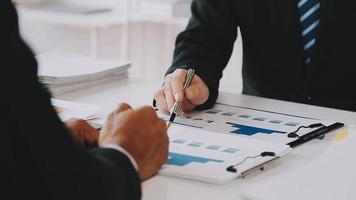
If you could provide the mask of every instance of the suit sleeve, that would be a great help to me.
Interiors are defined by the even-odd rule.
[[[75,143],[51,106],[50,97],[39,82],[37,76],[37,64],[31,51],[21,39],[19,35],[16,12],[10,0],[2,0],[0,4],[0,23],[2,27],[0,34],[0,44],[1,68],[0,89],[1,93],[0,102],[7,115],[5,129],[11,140],[11,146],[13,156],[14,168],[19,169],[16,174],[12,174],[14,184],[19,184],[23,181],[30,181],[23,178],[28,176],[22,172],[36,173],[36,180],[31,180],[34,185],[38,185],[42,188],[32,188],[31,190],[38,189],[50,199],[131,199],[141,199],[141,188],[139,176],[128,158],[118,151],[111,149],[94,149],[90,151],[84,149]],[[22,166],[15,163],[21,163],[21,159],[26,160]],[[31,195],[29,194],[25,197],[31,199]],[[22,153],[27,157],[21,157]],[[25,188],[31,188],[31,184]]]
[[[219,82],[222,76],[222,72],[228,62],[232,52],[234,42],[237,36],[237,19],[233,10],[233,0],[194,0],[191,7],[192,15],[185,31],[184,31],[177,36],[172,67],[168,69],[167,74],[171,73],[178,68],[193,68],[196,70],[196,74],[200,76],[209,87],[210,95],[208,101],[197,108],[204,109],[210,107],[215,103],[218,95]]]

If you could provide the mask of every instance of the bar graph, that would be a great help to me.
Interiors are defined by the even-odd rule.
[[[240,135],[252,136],[259,133],[266,134],[274,134],[272,133],[286,134],[286,132],[282,131],[268,129],[256,127],[239,124],[230,122],[226,122],[226,124],[230,125],[234,128],[237,128],[229,133],[241,134]]]
[[[169,130],[168,134],[170,142],[168,158],[165,164],[158,173],[164,175],[197,180],[212,183],[225,183],[239,176],[239,173],[232,173],[225,170],[230,166],[240,162],[248,157],[253,157],[267,150],[279,154],[286,151],[289,147],[288,145],[254,139],[249,137],[243,137],[240,135],[213,132],[198,128],[194,128],[186,126],[172,126]],[[246,170],[254,167],[258,165],[266,159],[273,159],[273,157],[263,158],[258,158],[247,161],[240,170]],[[231,127],[235,124],[222,124],[230,131],[237,128]],[[262,132],[268,132],[266,129]],[[274,134],[278,136],[281,134]]]
[[[201,163],[204,164],[209,162],[213,162],[222,163],[225,161],[221,160],[213,159],[201,157],[189,155],[177,153],[171,152],[169,154],[168,160],[166,164],[170,165],[181,166],[181,167],[189,164],[193,162]]]

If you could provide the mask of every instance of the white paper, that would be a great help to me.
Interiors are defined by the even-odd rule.
[[[45,53],[37,56],[37,59],[39,63],[39,79],[42,83],[46,84],[53,95],[57,96],[65,93],[87,88],[106,83],[127,78],[128,74],[128,70],[130,66],[130,62],[121,60],[95,59],[90,57],[79,55],[52,53]]]
[[[259,157],[252,159],[248,159],[240,165],[235,167],[238,169],[237,173],[228,172],[226,168],[242,161],[247,157],[259,155],[263,152],[268,151],[275,152],[277,156],[281,156],[290,151],[289,146],[259,140],[255,140],[238,136],[234,136],[225,134],[219,134],[200,129],[183,126],[174,124],[169,130],[170,145],[168,161],[159,172],[162,175],[173,176],[207,182],[217,184],[224,184],[238,177],[243,172],[265,162],[274,158],[275,157]]]
[[[292,149],[286,144],[297,139],[287,137],[288,133],[295,131],[301,126],[308,126],[312,124],[319,123],[327,126],[335,122],[307,118],[300,116],[294,116],[235,106],[217,104],[211,109],[203,111],[192,112],[176,118],[174,124],[169,128],[170,146],[170,153],[168,161],[160,172],[160,174],[221,184],[226,183],[237,177],[246,170],[251,169],[274,158],[272,157],[258,157],[259,154],[266,151],[274,152],[279,158],[285,155]],[[226,168],[240,162],[246,158],[258,156],[254,159],[248,159],[240,165],[236,167],[237,173],[226,172]],[[303,135],[315,129],[305,128],[297,132],[298,135]],[[167,120],[169,117],[159,113],[159,116]]]
[[[94,119],[96,118],[99,111],[100,111],[101,107],[97,106],[90,105],[61,100],[55,99],[51,99],[52,103],[52,104],[55,108],[58,114],[62,121],[66,121],[70,119],[80,119],[87,120]]]
[[[126,61],[116,60],[100,60],[85,56],[79,55],[63,54],[49,53],[41,54],[36,57],[39,63],[39,76],[52,77],[59,78],[77,76],[87,75],[94,74],[101,72],[118,68],[125,68],[125,69],[129,66],[130,62]]]
[[[285,144],[295,140],[297,138],[290,138],[286,135],[291,132],[296,131],[299,126],[308,126],[317,123],[321,123],[327,126],[335,122],[325,121],[281,114],[257,110],[235,106],[216,104],[213,108],[205,111],[188,113],[178,117],[175,119],[175,123],[189,127],[201,129],[213,132],[220,133],[249,138]],[[297,134],[302,135],[314,130],[309,128],[303,128]],[[161,114],[159,115],[168,121],[168,117]]]

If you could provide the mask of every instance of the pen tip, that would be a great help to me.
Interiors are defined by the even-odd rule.
[[[172,123],[173,123],[174,119],[175,119],[176,115],[175,113],[172,113],[169,119],[169,122]]]

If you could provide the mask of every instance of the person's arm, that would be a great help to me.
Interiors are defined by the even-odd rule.
[[[11,65],[5,66],[14,70],[3,70],[8,78],[2,78],[0,82],[1,98],[1,105],[6,108],[9,112],[7,116],[15,124],[2,123],[2,127],[5,127],[2,132],[10,135],[3,138],[7,141],[13,141],[16,143],[10,148],[14,150],[10,154],[21,154],[20,151],[24,151],[23,155],[16,158],[14,165],[18,166],[19,171],[15,171],[12,178],[14,181],[15,186],[25,181],[29,181],[27,178],[28,174],[35,173],[37,178],[30,181],[29,185],[33,193],[40,193],[45,194],[50,199],[140,199],[141,195],[141,181],[138,173],[127,156],[117,150],[106,148],[97,148],[87,151],[79,144],[74,141],[71,136],[53,110],[48,96],[34,76],[30,78],[25,75],[27,70],[16,70],[18,66],[24,66],[19,68],[32,67],[28,62],[16,61],[12,61],[8,60]],[[12,59],[27,60],[26,56],[22,56],[19,51],[16,57],[9,55]],[[30,159],[33,163],[27,163],[19,166],[23,159]],[[32,187],[32,185],[41,186],[37,188]],[[24,176],[18,176],[15,174],[24,174]],[[7,137],[11,137],[11,140],[6,140]],[[29,158],[23,158],[22,156],[31,157]],[[12,81],[14,85],[9,85]]]
[[[16,173],[21,174],[22,170],[26,171],[28,167],[33,167],[33,173],[37,173],[38,179],[32,181],[34,185],[42,185],[44,188],[38,188],[39,192],[45,194],[50,198],[57,199],[140,199],[141,195],[140,181],[139,176],[128,158],[118,151],[111,149],[95,149],[87,151],[74,141],[52,108],[49,96],[38,81],[34,56],[22,40],[19,35],[15,10],[9,1],[5,0],[0,2],[0,22],[2,26],[0,42],[1,70],[0,88],[1,94],[1,106],[8,111],[8,116],[14,124],[4,124],[2,133],[10,134],[12,141],[19,144],[13,146],[14,151],[25,150],[24,155],[28,155],[33,163],[27,163],[29,166],[16,166],[21,170],[13,174],[14,184],[20,184],[26,176],[17,176]],[[15,161],[20,163],[22,158],[18,157]],[[30,169],[27,173],[31,173]]]
[[[69,129],[69,132],[74,140],[83,147],[87,149],[90,149],[98,147],[99,140],[99,136],[100,132],[89,124],[89,123],[82,119],[71,119],[65,122],[66,127]],[[122,153],[127,156],[137,171],[138,171],[138,167],[137,163],[130,153],[120,146],[114,143],[107,143],[109,144],[105,144],[100,148],[105,148],[114,149]]]
[[[159,120],[153,111],[144,110],[121,114],[117,110],[111,115],[119,120],[110,122],[106,129],[113,128],[105,132],[106,137],[111,143],[110,139],[130,152],[141,167],[139,173],[135,169],[126,155],[112,148],[95,148],[88,151],[75,142],[53,109],[50,101],[50,97],[38,80],[36,67],[37,65],[33,54],[19,36],[16,12],[10,0],[0,1],[0,23],[2,27],[0,34],[1,77],[0,82],[0,101],[5,119],[0,121],[2,129],[2,140],[7,148],[1,148],[6,157],[6,166],[10,166],[7,173],[11,178],[10,184],[18,193],[12,195],[26,195],[26,198],[34,198],[38,195],[51,199],[141,199],[141,180],[152,176],[167,159],[168,141],[164,122]],[[135,119],[144,120],[136,116],[144,116],[151,129],[145,131],[145,135],[134,126]],[[140,143],[137,137],[145,136],[146,141],[139,144],[143,149],[138,149],[136,143]],[[126,119],[130,124],[124,122],[120,123],[120,119]],[[159,150],[149,149],[153,147],[152,142]],[[135,133],[133,141],[130,140],[133,133]],[[116,131],[116,127],[121,127],[120,131]],[[107,143],[103,142],[98,146],[102,146]]]
[[[186,30],[179,34],[176,40],[173,63],[166,73],[169,74],[179,68],[186,69],[189,67],[194,67],[198,76],[205,82],[209,89],[209,98],[204,104],[197,107],[198,108],[206,108],[212,106],[216,101],[218,94],[219,81],[222,76],[222,72],[228,62],[232,52],[234,42],[237,36],[237,17],[233,0],[194,0],[191,7],[192,15]]]

